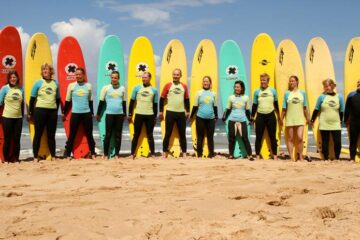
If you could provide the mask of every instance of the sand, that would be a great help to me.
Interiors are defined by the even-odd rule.
[[[198,159],[190,157],[182,159],[139,159],[123,158],[119,160],[87,160],[27,162],[0,165],[0,239],[152,239],[204,240],[210,239],[359,239],[360,233],[359,221],[360,217],[360,164],[347,161],[314,161],[310,162],[268,161],[228,160],[224,157],[220,156],[215,159]]]

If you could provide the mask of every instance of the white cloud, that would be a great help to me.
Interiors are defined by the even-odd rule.
[[[30,38],[30,35],[24,31],[23,27],[19,26],[15,28],[17,29],[20,36],[22,46],[23,58],[25,58],[26,49]]]
[[[104,8],[108,8],[120,13],[121,13],[121,17],[118,18],[121,20],[126,20],[133,19],[141,22],[145,26],[152,25],[163,30],[163,33],[171,33],[178,32],[190,29],[194,26],[193,22],[197,22],[200,20],[193,20],[190,22],[182,24],[179,29],[179,23],[175,24],[172,19],[172,15],[174,12],[179,13],[178,9],[181,8],[199,7],[207,5],[215,5],[228,3],[232,3],[236,0],[172,0],[152,2],[131,4],[123,4],[119,2],[112,0],[98,0],[97,3],[98,6]],[[219,19],[215,22],[211,19],[202,19],[201,22],[201,26],[217,23],[221,21]]]
[[[51,29],[56,35],[59,41],[59,42],[51,44],[51,48],[52,52],[54,61],[54,66],[56,66],[57,56],[59,44],[61,40],[65,37],[70,35],[76,38],[81,46],[85,61],[86,65],[87,73],[89,81],[95,84],[97,76],[97,71],[98,57],[101,44],[106,35],[106,31],[107,25],[99,20],[93,19],[86,19],[72,18],[67,21],[56,22],[51,25]]]

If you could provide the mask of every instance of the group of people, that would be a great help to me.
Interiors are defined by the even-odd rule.
[[[344,121],[349,128],[350,148],[350,159],[354,160],[356,155],[357,143],[360,131],[360,79],[357,83],[357,89],[348,95],[345,107],[342,97],[334,91],[336,84],[332,79],[323,80],[324,91],[319,97],[311,118],[310,119],[306,93],[298,88],[299,80],[296,75],[289,78],[288,89],[284,96],[281,116],[279,108],[278,98],[276,89],[269,87],[270,76],[265,73],[260,75],[260,87],[254,92],[252,109],[248,97],[245,93],[245,84],[241,81],[235,81],[233,95],[229,96],[222,120],[228,123],[229,158],[233,160],[236,140],[240,136],[246,150],[245,155],[250,160],[254,160],[248,134],[248,125],[254,123],[256,136],[255,145],[255,151],[256,159],[260,159],[262,139],[267,128],[273,158],[277,159],[277,151],[278,145],[276,135],[278,123],[285,126],[287,137],[286,143],[290,158],[294,161],[292,152],[295,148],[299,154],[298,159],[302,160],[304,126],[308,124],[312,125],[319,115],[319,127],[322,139],[322,153],[325,160],[329,158],[329,136],[333,136],[335,157],[339,159],[341,148],[341,123],[344,115]],[[115,158],[119,157],[121,145],[122,128],[124,119],[134,123],[134,132],[131,145],[131,154],[135,159],[136,149],[143,125],[145,125],[150,152],[150,156],[155,156],[155,147],[153,133],[159,110],[159,121],[165,121],[165,135],[163,141],[163,157],[170,155],[169,148],[170,137],[175,123],[178,130],[181,150],[180,157],[187,154],[186,129],[186,123],[189,118],[192,124],[196,124],[197,142],[196,155],[202,158],[204,137],[207,137],[209,154],[210,158],[215,156],[214,147],[214,137],[215,125],[218,118],[217,93],[212,90],[212,80],[210,76],[204,76],[202,80],[202,89],[196,93],[193,106],[190,114],[190,106],[188,86],[180,81],[182,74],[181,69],[174,69],[172,75],[172,81],[166,84],[161,91],[160,97],[157,89],[150,84],[152,76],[150,72],[144,72],[142,76],[142,84],[137,85],[132,91],[128,111],[126,107],[125,88],[119,84],[120,75],[118,71],[113,71],[110,76],[110,83],[101,89],[100,99],[96,115],[96,120],[100,121],[102,114],[106,114],[105,119],[106,131],[103,144],[104,150],[104,158],[110,158],[109,150],[111,135],[115,135]],[[28,111],[28,121],[33,121],[35,132],[33,142],[33,150],[34,160],[38,161],[40,144],[44,129],[47,130],[48,145],[52,159],[56,159],[55,150],[55,137],[57,121],[57,114],[60,103],[59,85],[54,78],[54,69],[49,63],[41,66],[41,78],[32,87]],[[93,129],[92,120],[94,115],[92,86],[84,80],[86,74],[84,68],[76,68],[76,82],[69,84],[67,91],[65,104],[62,108],[63,121],[71,107],[70,133],[65,147],[64,158],[70,158],[73,148],[74,141],[80,125],[84,127],[91,157],[95,158],[95,143],[92,133]],[[4,108],[1,118],[4,132],[3,161],[19,160],[21,130],[24,111],[24,92],[19,83],[19,74],[15,71],[10,71],[7,76],[7,83],[0,91],[0,103]],[[295,138],[299,139],[294,147]],[[10,142],[13,141],[12,151]]]

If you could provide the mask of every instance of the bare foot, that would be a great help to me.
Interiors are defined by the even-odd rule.
[[[274,160],[278,160],[278,156],[276,155],[274,155],[273,158]]]
[[[260,155],[256,155],[256,161],[259,161],[260,159]]]

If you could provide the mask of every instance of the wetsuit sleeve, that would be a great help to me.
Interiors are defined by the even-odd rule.
[[[132,100],[136,101],[134,100],[136,100],[136,96],[139,90],[139,86],[136,86],[132,92],[131,99]]]
[[[343,119],[344,111],[345,106],[344,108],[344,102],[343,97],[339,95],[339,102],[340,106],[339,111],[340,121],[344,120]]]
[[[158,112],[158,96],[159,96],[158,92],[156,88],[153,88],[154,95],[153,100],[153,108],[154,116],[156,119]]]
[[[40,88],[42,84],[42,82],[43,81],[40,80],[36,81],[31,90],[30,96],[33,97],[37,97],[38,93],[38,91]]]
[[[160,102],[159,100],[160,104],[159,102],[160,108],[160,112],[161,114],[164,110],[164,103],[165,99],[162,97],[160,97]]]
[[[123,108],[124,116],[126,116],[126,101],[123,101],[122,104],[123,104]]]
[[[167,97],[167,95],[171,86],[171,83],[167,83],[164,87],[161,93],[161,96],[159,97],[166,99]]]
[[[60,104],[60,98],[56,98],[56,110],[58,111]]]
[[[89,100],[89,104],[90,112],[93,116],[94,114],[93,101],[91,100]]]
[[[323,95],[321,95],[317,100],[315,107],[316,110],[320,110],[322,102],[323,102],[325,96]]]
[[[71,101],[65,101],[65,103],[64,108],[62,112],[63,114],[67,114],[69,110],[71,105]]]
[[[217,95],[218,94],[214,93],[214,107],[217,107],[218,99]]]
[[[133,114],[133,112],[135,100],[131,99],[129,105],[129,111],[128,116],[132,116]]]
[[[105,99],[108,88],[109,87],[105,86],[101,89],[100,97],[100,101],[105,101]]]
[[[24,101],[25,98],[24,91],[22,88],[21,90],[23,102],[22,100],[21,105],[22,116],[24,116],[25,108],[25,99]]]
[[[100,116],[103,111],[105,105],[105,101],[104,100],[100,100],[98,105],[97,114],[98,115]]]
[[[154,101],[153,106],[154,116],[156,119],[158,112],[158,103],[157,102],[155,103]]]
[[[229,116],[232,110],[227,108],[226,108],[223,114],[222,120],[225,121],[226,121],[226,120]]]
[[[35,106],[36,97],[31,96],[29,104],[29,110],[28,114],[31,115],[33,114]]]
[[[91,101],[93,101],[93,96],[92,85],[89,83],[87,83],[89,92],[89,101],[93,102]],[[92,113],[94,112],[93,110]]]
[[[60,91],[58,81],[55,81],[56,87],[56,99],[60,99],[61,98],[60,95]]]
[[[216,106],[213,107],[215,118],[216,119],[218,119],[218,107]]]
[[[257,113],[258,103],[258,98],[259,90],[256,90],[254,93],[253,99],[253,103],[252,107],[251,116],[252,118],[255,117],[256,111]]]
[[[73,86],[73,84],[69,84],[67,90],[66,97],[66,101],[71,102],[72,96],[71,97],[74,84]]]
[[[198,110],[198,106],[196,106],[194,105],[191,112],[190,118],[193,118],[197,112]]]
[[[198,107],[199,105],[199,98],[201,94],[201,91],[198,91],[198,93],[197,91],[194,99],[194,104],[192,105]]]
[[[350,93],[347,98],[345,106],[344,122],[346,122],[344,123],[348,122],[350,116],[351,102],[352,93]]]
[[[245,113],[248,120],[249,121],[251,121],[250,115],[250,111],[248,108]]]
[[[301,91],[302,94],[304,99],[303,106],[307,108],[308,108],[308,104],[306,95],[304,91]]]
[[[282,109],[287,109],[287,102],[289,94],[289,92],[285,92],[283,101],[282,105]]]
[[[186,100],[185,98],[185,108],[186,112],[189,112],[190,110],[190,102],[188,97]]]
[[[190,112],[190,107],[189,94],[188,89],[186,84],[182,83],[181,83],[184,89],[184,103],[186,112]]]

